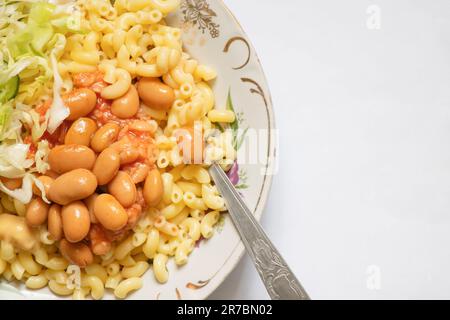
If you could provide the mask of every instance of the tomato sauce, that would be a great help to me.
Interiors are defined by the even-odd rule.
[[[86,72],[74,74],[72,78],[73,84],[74,86],[78,87],[91,88],[96,84],[104,82],[103,79],[103,73],[99,71],[95,71],[97,72]]]
[[[99,127],[111,122],[117,123],[121,128],[117,141],[126,145],[125,149],[137,150],[139,155],[135,161],[121,165],[121,170],[129,173],[133,172],[143,165],[145,165],[152,169],[154,168],[156,160],[156,148],[152,133],[130,129],[130,123],[136,120],[152,120],[149,116],[140,110],[135,116],[129,119],[121,119],[114,115],[111,110],[112,100],[108,100],[101,97],[101,93],[102,89],[109,85],[103,79],[103,75],[100,71],[94,73],[87,73],[77,74],[73,76],[74,85],[90,88],[97,94],[97,101],[95,109],[87,116],[95,121]],[[128,230],[132,229],[143,213],[146,205],[141,194],[133,206],[126,209],[129,219],[127,226],[124,229],[114,232],[103,230],[107,236],[111,241],[123,237]],[[143,191],[138,188],[139,192]]]
[[[47,112],[50,108],[52,104],[53,100],[52,99],[48,99],[47,101],[36,107],[35,111],[40,115],[40,123],[43,123],[45,120],[45,116]]]
[[[93,90],[97,93],[97,103],[95,109],[87,116],[96,121],[99,127],[111,122],[117,123],[122,129],[119,135],[118,140],[126,138],[131,148],[139,151],[139,157],[135,162],[122,166],[124,167],[137,166],[140,164],[146,164],[153,168],[155,160],[154,157],[148,157],[148,149],[153,147],[154,143],[153,136],[149,133],[130,129],[129,124],[135,120],[151,120],[151,117],[139,111],[135,116],[129,119],[123,119],[119,118],[112,113],[111,110],[112,101],[102,98],[100,94],[101,90],[108,85],[103,79],[103,74],[100,72],[95,72],[93,73],[83,73],[74,75],[74,85],[87,87]]]
[[[37,153],[37,148],[36,144],[32,141],[32,139],[31,135],[29,135],[25,137],[23,141],[24,141],[25,144],[29,144],[30,146],[27,156],[27,159],[34,159],[35,157],[36,151]]]
[[[140,110],[133,118],[127,119],[121,119],[115,116],[111,111],[111,106],[113,101],[105,99],[101,97],[101,91],[109,85],[103,79],[103,74],[99,71],[95,72],[74,74],[72,78],[74,86],[74,88],[88,88],[94,91],[97,96],[97,101],[94,110],[86,116],[94,120],[99,127],[111,122],[117,123],[121,129],[116,143],[123,146],[123,150],[131,150],[138,153],[138,157],[133,162],[121,164],[121,169],[129,173],[137,172],[143,165],[152,170],[155,165],[157,150],[152,133],[140,131],[135,128],[130,128],[130,124],[136,120],[144,120],[148,121],[152,118]],[[101,227],[98,231],[102,231],[108,240],[113,241],[121,238],[126,234],[128,230],[132,229],[143,213],[146,205],[142,195],[142,187],[138,187],[138,198],[132,206],[126,209],[128,216],[128,224],[121,230],[114,232],[109,231]],[[63,144],[66,134],[73,122],[66,119],[57,129],[54,133],[45,132],[41,139],[48,141],[50,148]],[[45,117],[53,101],[49,100],[44,103],[35,109],[40,115],[41,123],[45,121]],[[32,140],[31,136],[25,137],[25,142],[31,144],[29,156],[34,158],[37,148],[36,144]]]

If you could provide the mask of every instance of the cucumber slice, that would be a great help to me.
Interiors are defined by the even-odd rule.
[[[9,80],[4,84],[0,86],[0,102],[6,102],[12,99],[17,95],[19,88],[19,83],[20,81],[19,76],[15,76]]]

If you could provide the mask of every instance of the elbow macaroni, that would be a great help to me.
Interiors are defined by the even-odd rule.
[[[109,86],[103,89],[101,93],[102,97],[106,99],[112,99],[119,98],[127,92],[131,85],[131,77],[128,71],[119,68],[116,69],[114,74],[115,76],[115,82]]]
[[[119,284],[115,289],[114,292],[115,296],[121,299],[125,298],[127,296],[133,291],[140,289],[142,287],[143,283],[142,279],[138,277],[133,277],[122,281]]]
[[[102,280],[98,277],[91,275],[87,275],[83,277],[82,276],[81,286],[85,288],[88,288],[90,292],[93,299],[97,300],[101,299],[104,295],[104,284]]]
[[[223,198],[220,196],[216,188],[210,185],[203,184],[202,187],[202,197],[207,207],[213,210],[223,210],[225,205]]]
[[[25,286],[30,289],[40,289],[48,285],[48,280],[43,274],[39,274],[39,275],[32,276],[27,279],[25,283]]]
[[[136,277],[140,277],[146,272],[149,267],[148,263],[144,261],[139,261],[141,262],[137,262],[134,266],[128,267],[123,268],[121,272],[122,277],[126,279]]]
[[[201,233],[204,238],[209,239],[213,234],[213,226],[218,222],[220,214],[218,211],[213,211],[205,215],[200,224],[200,229]]]
[[[169,274],[166,265],[168,260],[168,256],[163,254],[158,254],[154,257],[153,262],[153,270],[156,278],[158,282],[163,283],[167,282]]]
[[[176,265],[180,266],[186,264],[196,242],[203,238],[211,238],[225,203],[212,184],[207,168],[201,165],[186,165],[174,132],[179,128],[192,125],[197,121],[202,124],[205,134],[218,123],[230,124],[236,121],[236,115],[230,110],[216,110],[214,94],[208,82],[216,78],[217,74],[213,68],[200,64],[183,51],[180,29],[166,25],[164,18],[180,4],[180,0],[116,0],[113,5],[107,0],[78,0],[83,28],[89,32],[67,36],[66,46],[57,66],[63,81],[63,93],[71,92],[74,86],[71,75],[78,73],[102,71],[105,86],[97,90],[103,99],[113,100],[123,96],[138,77],[160,77],[164,83],[173,89],[176,99],[170,110],[156,110],[141,104],[141,110],[152,119],[154,129],[151,133],[159,152],[155,153],[156,163],[162,174],[163,194],[161,203],[155,208],[151,208],[133,228],[133,233],[114,245],[106,255],[94,257],[94,263],[80,270],[81,282],[78,287],[69,284],[72,275],[69,271],[73,266],[59,254],[58,244],[52,239],[46,227],[36,228],[36,234],[41,244],[29,252],[17,250],[8,242],[0,240],[0,275],[9,281],[16,279],[24,282],[28,289],[38,289],[48,286],[51,291],[58,295],[82,299],[90,296],[94,299],[102,299],[106,289],[112,289],[116,297],[122,299],[142,286],[142,275],[151,268],[158,283],[168,282],[169,273],[167,267],[169,257],[173,257]],[[216,158],[234,162],[236,156],[231,137],[222,135],[212,142],[217,149]],[[7,211],[24,217],[27,206],[1,193],[1,205]]]

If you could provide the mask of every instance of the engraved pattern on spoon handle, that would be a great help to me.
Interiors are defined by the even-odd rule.
[[[308,295],[277,250],[267,236],[262,228],[248,208],[224,172],[219,165],[213,164],[209,170],[218,190],[224,198],[228,210],[246,248],[257,269],[260,276],[269,294],[272,299],[283,299],[310,300]]]

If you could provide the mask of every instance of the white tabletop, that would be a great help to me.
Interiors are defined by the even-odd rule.
[[[270,199],[262,219],[264,228],[312,297],[317,299],[336,298],[380,299],[405,298],[450,298],[450,138],[450,0],[372,0],[281,0],[225,0],[252,40],[264,67],[272,93],[277,124],[280,131],[279,172],[274,178]],[[215,299],[264,299],[269,298],[249,258],[244,257],[232,274],[211,297]]]

